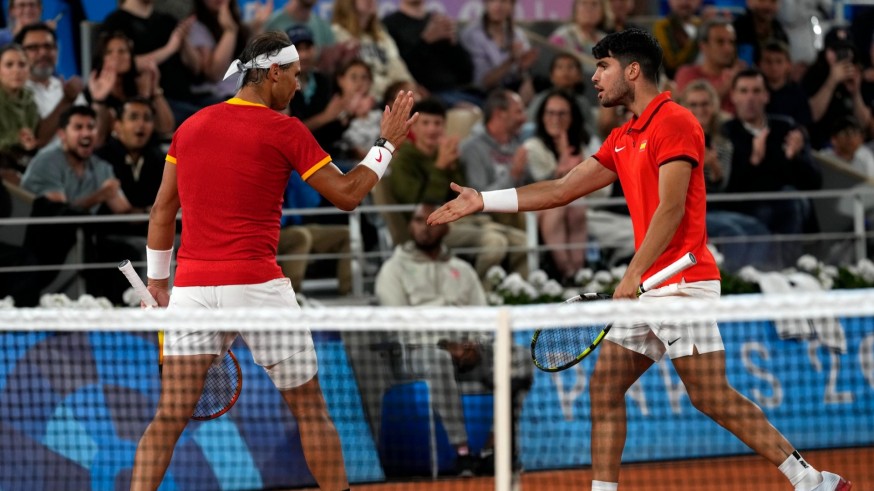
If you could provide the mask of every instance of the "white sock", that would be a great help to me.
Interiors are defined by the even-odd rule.
[[[592,480],[592,486],[591,491],[618,491],[618,483],[614,483],[601,481]]]
[[[807,463],[797,451],[794,451],[778,468],[787,478],[794,487],[796,491],[809,491],[822,482],[822,477],[820,472]]]

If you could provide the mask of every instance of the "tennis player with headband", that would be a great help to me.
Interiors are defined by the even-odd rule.
[[[381,124],[381,136],[361,163],[344,175],[301,122],[282,113],[298,89],[299,57],[284,33],[269,32],[253,37],[224,77],[238,76],[238,91],[233,99],[200,110],[177,129],[167,155],[162,184],[151,212],[148,236],[148,289],[160,305],[175,309],[193,308],[278,307],[299,310],[292,287],[275,261],[283,194],[291,172],[297,171],[304,180],[339,208],[348,211],[355,208],[387,170],[394,148],[402,143],[417,115],[408,118],[413,102],[412,92],[399,92],[391,109],[386,106]],[[294,332],[242,333],[256,363],[264,367],[297,420],[306,463],[321,489],[336,491],[349,488],[338,434],[329,416],[316,374],[317,361],[310,332],[302,330]],[[155,490],[161,483],[176,444],[199,398],[209,365],[229,348],[237,333],[201,331],[180,333],[171,331],[165,336],[163,377],[157,413],[138,444],[132,478],[132,490]],[[182,235],[172,296],[168,289],[176,216],[181,206],[184,211]]]
[[[602,107],[625,106],[635,116],[623,126],[613,130],[597,153],[583,161],[562,178],[513,189],[483,192],[451,184],[460,195],[429,216],[429,224],[447,223],[476,212],[511,212],[541,210],[565,205],[618,179],[624,189],[633,224],[636,252],[614,294],[614,298],[635,299],[641,282],[689,251],[698,259],[698,264],[639,297],[644,301],[682,297],[717,298],[720,294],[720,273],[706,245],[705,192],[703,173],[704,137],[702,128],[691,113],[672,100],[669,92],[660,92],[657,83],[663,52],[652,35],[640,29],[630,29],[605,36],[592,50],[598,62],[592,80]],[[602,343],[590,385],[592,423],[591,444],[593,472],[592,491],[618,490],[620,463],[626,435],[625,393],[638,378],[665,353],[669,355],[693,405],[783,471],[796,491],[848,491],[851,484],[836,474],[819,472],[809,465],[780,432],[771,425],[761,409],[730,386],[726,378],[724,346],[716,323],[691,325],[665,322],[656,324],[613,326]],[[750,483],[750,489],[758,489],[758,483]]]

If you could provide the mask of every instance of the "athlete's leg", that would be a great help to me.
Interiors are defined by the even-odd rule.
[[[349,487],[338,433],[331,419],[316,375],[311,380],[297,387],[280,391],[298,424],[305,459],[309,468],[321,489],[331,491],[345,490]]]
[[[201,394],[207,372],[216,355],[206,354],[202,355],[164,356],[161,390],[157,413],[140,440],[137,447],[131,481],[131,491],[155,490],[160,484],[169,465],[176,443],[192,414]]]
[[[609,340],[605,340],[598,349],[599,353],[594,372],[591,378],[589,387],[592,425],[591,436],[591,449],[594,480],[613,483],[618,483],[620,462],[626,438],[626,409],[625,394],[630,387],[654,362],[650,357],[624,347]]]

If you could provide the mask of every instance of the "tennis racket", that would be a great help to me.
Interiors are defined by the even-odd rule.
[[[535,331],[531,343],[531,354],[533,362],[538,369],[548,372],[559,372],[574,366],[588,356],[598,347],[612,327],[612,323],[605,326],[597,325],[586,325],[564,328],[539,329]],[[696,259],[692,253],[687,253],[672,264],[648,278],[643,284],[638,287],[638,296],[660,285],[670,278],[696,264]],[[598,293],[584,293],[567,299],[565,303],[597,301],[610,299],[611,295]]]
[[[211,420],[219,417],[227,412],[235,403],[239,397],[242,389],[242,370],[236,357],[230,349],[224,356],[219,358],[209,367],[202,392],[191,419],[199,421]],[[118,269],[123,273],[148,309],[159,306],[157,302],[152,296],[128,259],[118,264]],[[159,361],[159,374],[163,370],[163,331],[159,331],[158,335]]]

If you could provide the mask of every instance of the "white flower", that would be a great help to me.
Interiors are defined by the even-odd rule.
[[[819,281],[821,284],[824,290],[831,290],[834,284],[834,277],[831,276],[825,273],[824,269],[818,276]]]
[[[504,269],[499,266],[492,266],[486,273],[486,282],[490,285],[495,286],[500,285],[503,280],[508,276]]]
[[[760,272],[755,268],[751,266],[745,266],[738,272],[738,276],[744,281],[752,283],[758,283]]]
[[[800,257],[797,261],[797,267],[801,270],[807,272],[812,272],[816,270],[819,265],[819,263],[816,258],[809,254],[805,254]]]
[[[513,273],[504,278],[500,285],[500,289],[506,290],[514,295],[520,295],[525,288],[531,286],[517,273]]]
[[[114,307],[111,301],[105,297],[98,297],[96,300],[96,307],[102,309],[111,309]]]
[[[40,298],[39,305],[44,308],[63,308],[68,306],[73,302],[64,294],[52,294],[43,294]]]
[[[125,305],[132,307],[138,307],[141,301],[138,295],[135,290],[131,287],[126,290],[122,295],[122,299]]]
[[[613,281],[613,276],[610,272],[601,270],[597,272],[594,276],[593,281],[602,284],[607,284]]]
[[[617,280],[621,280],[624,276],[627,270],[628,266],[624,264],[611,268],[610,273],[613,279]]]
[[[717,265],[718,266],[722,266],[724,262],[724,256],[718,249],[715,245],[708,243],[707,246],[713,257]]]
[[[489,292],[487,296],[488,302],[491,305],[495,305],[499,306],[504,304],[504,297],[499,294],[495,292]]]
[[[541,270],[536,270],[529,274],[528,282],[533,286],[538,289],[542,290],[545,286],[549,278],[545,271]]]
[[[838,274],[838,268],[834,266],[830,265],[826,266],[824,264],[820,270],[820,276],[826,276],[832,279],[837,278]]]
[[[81,308],[88,309],[94,308],[98,306],[97,301],[95,297],[87,293],[80,296],[76,302],[75,307]]]
[[[858,275],[862,277],[863,280],[869,283],[874,283],[874,262],[866,258],[860,260],[857,267],[858,271]]]
[[[545,295],[554,296],[561,296],[563,292],[562,286],[556,281],[552,279],[549,279],[542,288],[541,290]]]
[[[1,300],[0,301],[0,309],[11,309],[15,307],[14,298],[8,295]]]
[[[574,278],[574,283],[578,285],[582,285],[592,280],[594,273],[592,269],[588,268],[584,268],[577,271]]]

